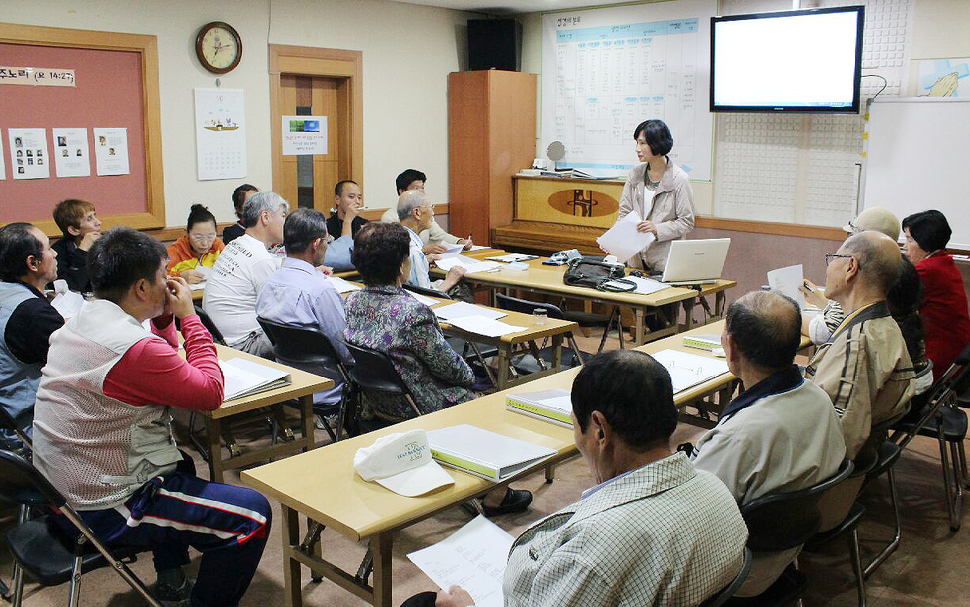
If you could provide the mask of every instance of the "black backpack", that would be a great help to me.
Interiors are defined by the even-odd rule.
[[[625,278],[625,268],[621,265],[606,263],[599,258],[588,256],[570,259],[562,281],[569,286],[589,287],[604,291],[621,292],[632,291],[636,289],[636,283]]]

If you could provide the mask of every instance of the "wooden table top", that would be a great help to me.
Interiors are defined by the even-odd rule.
[[[398,495],[377,484],[364,481],[355,473],[352,463],[357,449],[371,445],[379,436],[415,429],[431,430],[466,423],[557,450],[560,458],[576,454],[572,429],[510,411],[505,408],[505,395],[558,388],[569,389],[580,368],[574,368],[512,388],[397,424],[393,426],[242,472],[241,477],[244,483],[296,510],[356,540],[402,527],[444,508],[459,503],[484,492],[494,484],[478,477],[448,468],[456,483],[421,497],[410,498]],[[683,335],[721,333],[723,320],[697,329],[636,348],[649,353],[667,349],[687,350],[701,356],[714,356],[703,350],[682,346]],[[729,373],[675,394],[675,404],[682,406],[732,380],[733,376]],[[546,464],[539,464],[531,469],[541,469]]]

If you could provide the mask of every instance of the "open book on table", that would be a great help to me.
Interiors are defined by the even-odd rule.
[[[230,360],[218,360],[225,380],[224,400],[229,400],[255,394],[291,384],[291,376],[284,371],[277,368],[240,358],[235,358]]]

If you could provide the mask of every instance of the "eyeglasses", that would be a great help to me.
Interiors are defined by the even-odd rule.
[[[216,234],[189,234],[190,238],[195,241],[200,242],[214,241],[216,237]]]
[[[835,258],[853,258],[852,255],[833,253],[825,254],[826,266],[830,265]]]

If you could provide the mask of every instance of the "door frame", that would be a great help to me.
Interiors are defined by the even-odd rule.
[[[351,171],[350,179],[363,184],[363,151],[362,52],[336,49],[269,44],[269,62],[271,126],[272,179],[274,188],[282,181],[282,168],[280,160],[281,146],[280,99],[281,75],[316,76],[340,79],[341,83],[338,89],[336,123],[349,125],[347,129],[339,131],[338,155],[340,164],[349,166]]]

